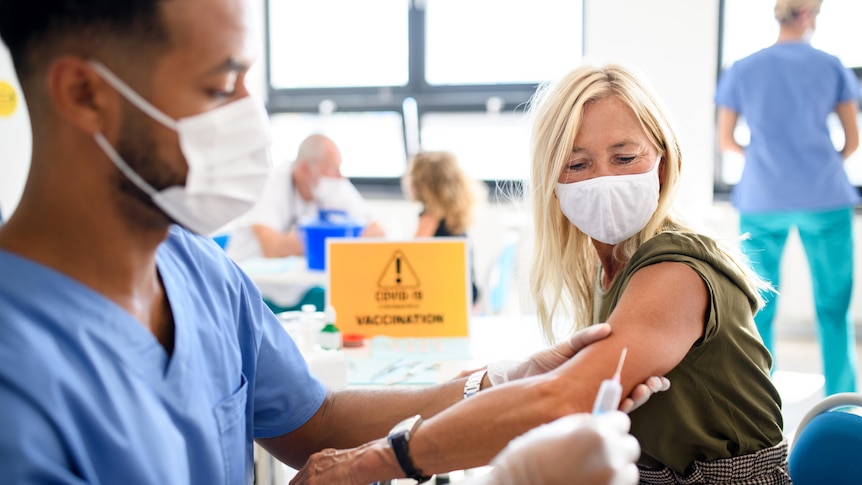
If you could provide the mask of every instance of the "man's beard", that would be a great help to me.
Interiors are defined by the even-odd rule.
[[[130,104],[126,103],[116,150],[129,167],[142,179],[158,192],[168,187],[178,185],[182,186],[185,182],[182,175],[171,168],[170,164],[159,158],[156,144],[152,136],[152,122]],[[150,228],[162,228],[175,221],[153,202],[152,198],[123,174],[117,171],[117,180],[119,207],[124,216],[134,225]]]

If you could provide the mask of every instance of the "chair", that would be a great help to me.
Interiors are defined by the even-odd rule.
[[[862,483],[862,416],[847,412],[835,411],[839,408],[852,407],[862,407],[862,393],[842,393],[829,396],[814,406],[802,419],[796,432],[789,455],[789,473],[794,485],[825,484],[833,485]]]
[[[517,240],[510,240],[504,246],[498,255],[490,272],[488,279],[488,293],[486,301],[487,314],[497,315],[502,313],[509,299],[513,283],[515,266],[517,251]]]

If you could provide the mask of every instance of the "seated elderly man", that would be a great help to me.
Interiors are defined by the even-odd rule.
[[[308,137],[300,144],[295,162],[275,168],[259,201],[253,210],[240,221],[227,246],[227,252],[237,262],[252,257],[281,257],[305,254],[305,248],[296,226],[303,218],[316,216],[319,209],[341,210],[366,223],[361,236],[372,237],[382,237],[384,232],[373,216],[366,203],[351,182],[342,176],[340,170],[342,159],[339,149],[331,139],[321,134],[315,134]]]

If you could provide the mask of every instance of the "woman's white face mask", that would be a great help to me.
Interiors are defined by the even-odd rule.
[[[640,174],[605,176],[567,184],[557,183],[555,192],[559,201],[561,210],[568,220],[582,232],[596,240],[608,244],[618,244],[636,234],[645,226],[657,208],[660,188],[657,172],[661,159],[660,155],[650,170]]]
[[[190,117],[174,120],[147,101],[100,62],[93,60],[89,63],[103,79],[110,84],[126,99],[150,117],[178,133],[181,150],[188,165],[186,184],[157,190],[135,173],[101,133],[94,134],[94,139],[119,170],[132,182],[151,197],[152,201],[177,223],[199,234],[206,235],[212,234],[253,207],[260,195],[269,176],[271,165],[269,151],[271,139],[267,114],[262,104],[251,97],[246,97],[215,109]]]

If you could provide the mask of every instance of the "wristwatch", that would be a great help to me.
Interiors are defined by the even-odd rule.
[[[387,438],[389,443],[393,450],[397,460],[403,471],[407,477],[417,481],[417,483],[422,483],[430,480],[431,476],[426,476],[418,469],[414,465],[409,452],[409,442],[423,420],[419,414],[406,419],[394,426],[389,433]]]
[[[471,397],[477,393],[481,390],[481,384],[488,371],[483,369],[475,372],[471,374],[465,383],[464,392],[464,399]]]

